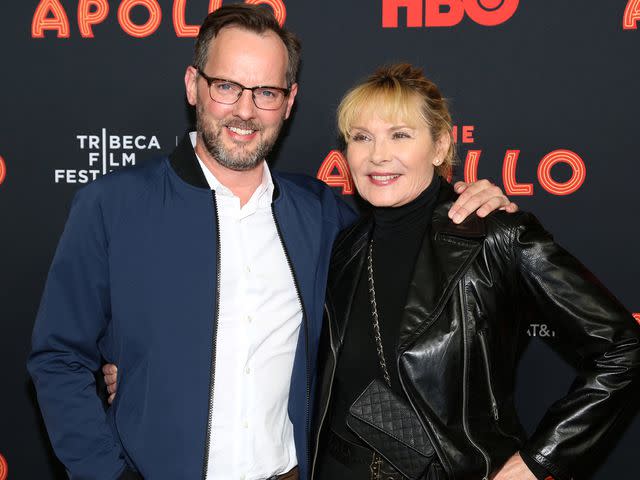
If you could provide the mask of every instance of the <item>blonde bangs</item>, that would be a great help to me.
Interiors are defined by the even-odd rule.
[[[389,123],[401,123],[414,127],[421,121],[428,124],[423,114],[421,98],[417,94],[393,78],[394,82],[376,83],[365,83],[356,87],[348,92],[343,98],[338,107],[337,114],[338,129],[345,142],[349,141],[350,131],[359,120],[371,116],[376,116]]]

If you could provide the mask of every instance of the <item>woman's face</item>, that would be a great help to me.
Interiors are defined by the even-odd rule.
[[[355,185],[360,195],[371,204],[378,207],[397,207],[412,201],[431,183],[434,173],[434,167],[442,162],[442,156],[433,141],[429,127],[423,120],[408,122],[389,122],[374,114],[364,114],[354,122],[347,145],[347,159]]]

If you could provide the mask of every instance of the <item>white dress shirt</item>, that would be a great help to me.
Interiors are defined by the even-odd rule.
[[[221,263],[220,297],[215,358],[215,377],[212,394],[213,404],[207,480],[259,480],[288,471],[297,464],[292,424],[287,411],[290,382],[296,346],[302,318],[302,312],[294,282],[276,226],[271,207],[274,187],[268,166],[264,161],[262,182],[245,205],[240,208],[240,199],[218,181],[198,157],[210,188],[215,191],[220,233]],[[196,134],[191,131],[191,141],[195,148]]]

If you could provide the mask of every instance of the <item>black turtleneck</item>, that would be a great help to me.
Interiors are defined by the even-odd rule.
[[[441,181],[436,175],[432,182],[417,198],[400,207],[373,208],[374,229],[373,234],[373,269],[380,328],[386,363],[390,375],[392,389],[404,397],[398,378],[396,364],[396,349],[400,322],[416,259],[424,237],[428,232]],[[344,438],[356,443],[361,443],[346,427],[345,419],[350,405],[374,378],[383,378],[375,345],[368,289],[368,276],[365,262],[356,290],[352,309],[345,335],[344,346],[337,363],[334,381],[334,392],[332,403],[331,428]]]

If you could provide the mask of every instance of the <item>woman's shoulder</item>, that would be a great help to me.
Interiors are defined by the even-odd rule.
[[[541,223],[532,212],[520,210],[514,213],[506,213],[508,212],[498,210],[493,212],[487,216],[484,220],[486,228],[487,234],[496,233],[502,233],[506,231],[511,231],[535,229],[544,230]]]

